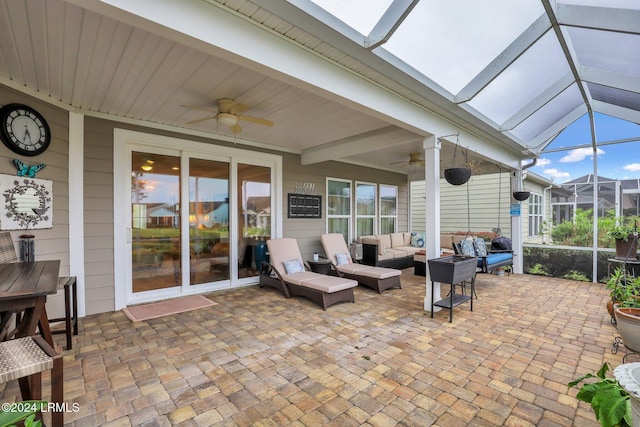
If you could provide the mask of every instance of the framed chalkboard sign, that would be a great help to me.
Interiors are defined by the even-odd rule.
[[[310,195],[290,193],[288,195],[288,218],[322,218],[322,208],[321,203],[322,197],[318,195]]]

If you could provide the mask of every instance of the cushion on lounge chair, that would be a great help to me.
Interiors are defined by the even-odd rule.
[[[307,271],[297,273],[293,274],[286,274],[282,275],[283,279],[288,283],[297,284],[295,285],[300,285],[306,280],[317,278],[318,273]]]
[[[379,267],[369,267],[371,268],[364,269],[357,272],[358,275],[369,277],[377,279],[384,279],[401,275],[401,270]]]
[[[304,280],[300,285],[323,292],[330,293],[337,292],[357,286],[357,282],[353,280],[334,276],[319,275],[320,277]]]
[[[337,266],[337,270],[345,274],[352,274],[350,275],[356,274],[360,271],[368,269],[373,267],[364,264],[360,264],[353,263],[349,264],[341,265]]]

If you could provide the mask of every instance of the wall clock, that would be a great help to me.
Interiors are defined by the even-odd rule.
[[[35,156],[41,154],[48,148],[51,136],[49,127],[43,116],[31,107],[20,104],[8,104],[0,108],[0,138],[5,145],[15,153],[25,156]]]

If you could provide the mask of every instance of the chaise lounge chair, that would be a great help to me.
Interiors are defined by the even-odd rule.
[[[400,277],[402,272],[396,269],[379,267],[373,267],[368,265],[353,263],[352,259],[346,245],[343,235],[338,233],[321,234],[321,242],[327,258],[331,260],[334,269],[338,274],[358,281],[358,283],[373,289],[381,293],[387,289],[396,287],[401,289]]]
[[[306,270],[296,240],[291,238],[280,238],[267,240],[270,257],[270,263],[282,285],[283,289],[286,290],[285,295],[306,297],[317,303],[325,309],[334,304],[341,302],[355,302],[353,288],[359,285],[357,281],[341,277],[330,276],[312,272]]]

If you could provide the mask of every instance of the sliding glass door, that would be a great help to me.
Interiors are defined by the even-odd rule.
[[[230,279],[229,222],[230,209],[229,186],[229,163],[195,158],[189,158],[189,230],[190,266],[190,285],[213,282]]]
[[[133,151],[131,159],[131,221],[130,225],[131,235],[131,265],[132,291],[136,293],[181,286],[180,264],[181,252],[180,240],[181,236],[180,193],[180,157],[158,154]]]
[[[261,263],[269,261],[265,242],[278,232],[282,225],[281,204],[282,157],[231,147],[220,146],[117,129],[114,133],[114,269],[116,310],[130,305],[189,294],[207,292],[257,283]]]

